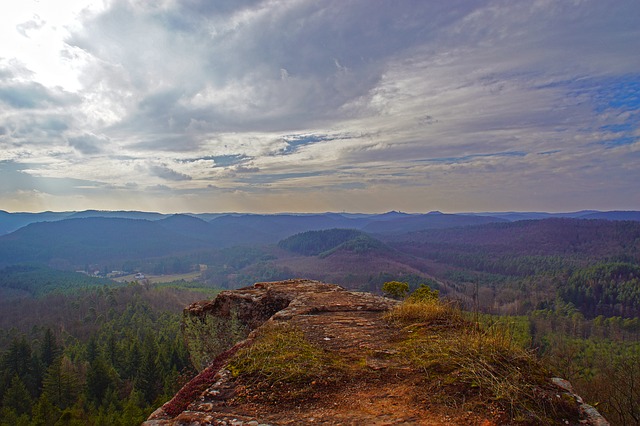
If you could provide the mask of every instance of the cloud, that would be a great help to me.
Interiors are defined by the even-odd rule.
[[[36,164],[18,163],[11,161],[0,161],[0,197],[4,197],[10,194],[21,193],[28,193],[33,190],[43,194],[66,196],[72,195],[89,191],[103,187],[100,183],[90,180],[69,178],[54,178],[37,176],[32,174],[33,169],[39,166]]]
[[[0,101],[10,107],[21,109],[28,109],[49,107],[64,106],[70,104],[76,100],[74,96],[65,93],[57,89],[49,89],[38,83],[32,82],[27,83],[0,84]]]
[[[86,155],[97,154],[102,152],[104,146],[108,145],[110,141],[107,137],[94,135],[89,133],[90,134],[86,134],[74,137],[69,137],[68,140],[69,145],[81,153]]]
[[[149,170],[152,175],[159,177],[166,180],[173,181],[179,181],[192,180],[191,176],[178,172],[168,167],[164,164],[158,164],[156,165],[150,165]]]
[[[539,200],[541,208],[597,207],[589,204],[628,206],[633,183],[640,180],[637,164],[640,149],[639,58],[636,52],[640,31],[636,21],[640,8],[636,0],[620,0],[615,7],[597,0],[571,2],[483,0],[475,2],[461,1],[241,1],[137,2],[113,0],[90,7],[64,23],[45,9],[25,13],[3,28],[8,56],[0,61],[0,156],[17,164],[28,160],[31,168],[10,174],[28,194],[27,178],[87,180],[81,194],[88,194],[90,185],[109,185],[110,191],[138,191],[124,184],[133,181],[143,188],[165,185],[147,196],[163,205],[173,196],[202,207],[193,195],[214,185],[218,189],[208,202],[212,209],[281,206],[287,190],[309,207],[361,210],[360,205],[378,209],[472,210],[492,204],[518,210]],[[32,55],[41,44],[41,55]]]
[[[25,37],[29,37],[29,32],[33,31],[38,30],[44,26],[45,22],[37,15],[35,14],[34,19],[24,22],[20,24],[16,25],[16,29],[19,33]]]
[[[237,165],[235,166],[234,166],[233,170],[238,173],[256,173],[260,171],[259,167],[254,167],[241,165]]]

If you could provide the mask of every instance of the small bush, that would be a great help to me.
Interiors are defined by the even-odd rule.
[[[392,281],[383,283],[382,290],[386,296],[397,299],[402,299],[406,297],[409,291],[409,287],[408,283],[404,282]]]
[[[410,300],[415,302],[422,301],[437,301],[439,298],[439,290],[433,290],[428,286],[422,283],[409,297]]]

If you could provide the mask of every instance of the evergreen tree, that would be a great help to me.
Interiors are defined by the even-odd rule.
[[[136,378],[139,369],[142,363],[142,353],[139,345],[137,341],[134,341],[129,347],[129,349],[127,353],[123,371],[123,377],[127,378],[132,379]]]
[[[146,338],[143,350],[142,362],[139,369],[138,374],[137,386],[141,391],[147,403],[152,403],[158,395],[161,386],[158,365],[156,357],[156,349],[153,340],[150,338]]]
[[[23,380],[31,375],[32,371],[32,351],[31,347],[23,335],[21,339],[14,338],[6,353],[3,355],[1,365],[2,369],[8,377],[18,376]]]
[[[38,400],[32,411],[32,426],[54,426],[60,415],[60,410],[56,406],[55,407],[44,392]]]
[[[10,386],[4,394],[2,402],[3,407],[8,408],[15,411],[18,416],[29,413],[31,412],[32,402],[31,395],[22,381],[16,374],[12,380]]]
[[[60,348],[57,344],[56,340],[51,328],[47,328],[45,332],[40,350],[40,359],[44,365],[45,368],[48,368],[58,356],[60,352]]]
[[[15,410],[8,408],[4,407],[0,409],[0,426],[30,426],[30,417],[26,414],[18,415]]]
[[[90,363],[86,378],[87,392],[88,398],[96,403],[99,406],[107,391],[113,383],[112,376],[112,370],[105,359],[101,356],[100,356]]]
[[[79,380],[77,372],[68,357],[64,356],[55,360],[48,369],[43,382],[44,388],[43,392],[53,404],[63,410],[70,406],[75,402],[79,392]]]
[[[142,423],[146,418],[145,414],[142,408],[144,405],[143,397],[141,393],[134,389],[131,392],[124,405],[122,415],[122,425],[133,425]]]
[[[86,349],[86,357],[87,361],[91,363],[95,360],[99,353],[95,335],[93,336],[92,336],[87,344]]]

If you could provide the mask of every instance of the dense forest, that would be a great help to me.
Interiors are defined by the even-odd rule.
[[[171,287],[144,286],[137,282],[116,288],[106,286],[89,288],[71,293],[56,292],[25,300],[20,304],[3,301],[0,334],[0,425],[132,425],[141,423],[153,409],[172,396],[194,373],[180,329],[181,309],[190,302],[213,294]]]

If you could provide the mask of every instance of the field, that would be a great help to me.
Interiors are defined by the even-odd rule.
[[[194,272],[179,274],[153,275],[149,275],[145,274],[145,278],[143,280],[137,279],[135,274],[128,275],[119,277],[113,280],[119,282],[147,281],[150,283],[155,284],[160,284],[172,282],[177,281],[183,281],[190,282],[199,281],[201,278],[201,271],[194,271]]]

